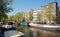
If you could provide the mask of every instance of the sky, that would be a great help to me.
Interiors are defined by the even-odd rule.
[[[38,10],[40,8],[42,8],[40,7],[46,5],[50,2],[53,2],[54,0],[13,0],[12,5],[10,5],[13,9],[13,11],[9,12],[7,15],[9,16],[14,15],[19,12],[21,12],[27,10],[33,9]],[[56,0],[58,2],[58,6],[60,6],[60,0]]]

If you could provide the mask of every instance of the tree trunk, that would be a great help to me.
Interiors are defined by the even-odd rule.
[[[51,23],[50,17],[49,16],[49,26]]]

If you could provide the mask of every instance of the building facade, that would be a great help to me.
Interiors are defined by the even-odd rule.
[[[59,15],[57,11],[59,10],[58,4],[55,0],[54,2],[50,2],[52,6],[51,11],[52,14],[56,16],[54,17],[57,19],[53,20],[50,20],[50,22],[55,22],[56,24],[59,20],[58,15]],[[45,10],[48,9],[48,5],[44,6],[42,6],[40,10],[40,11],[42,15],[41,21],[46,22],[50,23],[49,22],[49,19],[44,16],[44,13],[48,11],[49,10]]]
[[[33,12],[33,21],[37,21],[37,11],[35,9]]]
[[[25,10],[24,13],[24,15],[23,15],[25,19],[25,21],[28,21],[29,17],[29,10]]]
[[[48,9],[48,5],[44,5],[46,6],[42,6],[39,10],[33,10],[33,20],[31,21],[37,21],[37,12],[40,12],[42,16],[40,21],[43,22],[41,21],[45,22],[48,22],[49,24],[49,19],[45,17],[44,13],[45,15],[45,12],[47,12],[46,8],[47,9]],[[56,23],[60,20],[59,16],[58,18],[59,15],[57,11],[59,10],[58,4],[55,0],[54,2],[49,2],[51,3],[53,8],[52,7],[51,12],[54,16],[55,14],[56,19],[53,21]],[[29,11],[27,9],[24,13],[24,15],[26,20],[29,19]],[[51,19],[51,21],[52,21],[52,20]]]

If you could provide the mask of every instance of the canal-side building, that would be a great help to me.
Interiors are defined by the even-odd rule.
[[[57,23],[59,22],[59,15],[58,17],[59,13],[58,11],[59,9],[58,4],[56,0],[53,2],[51,2],[53,7],[52,10],[52,14],[54,14],[56,18],[56,19],[54,20],[56,24]]]
[[[25,21],[28,21],[29,17],[29,10],[25,10],[24,13],[24,15],[23,15],[25,19]]]
[[[37,10],[34,9],[33,12],[33,20],[31,21],[37,21],[37,13],[40,12],[42,16],[40,21],[43,22],[41,21],[49,23],[49,19],[45,17],[44,13],[45,15],[45,12],[47,12],[46,8],[47,9],[48,9],[48,5],[44,5],[46,6],[41,6],[41,8]],[[56,23],[60,22],[59,19],[60,21],[59,14],[57,11],[59,10],[59,9],[57,1],[56,0],[52,2],[49,2],[52,4],[53,8],[52,7],[51,12],[54,16],[55,14],[56,19],[54,20],[55,21],[51,20],[52,23],[52,21]],[[29,10],[25,10],[27,11],[24,11],[24,15],[26,20],[29,19]]]
[[[40,21],[43,22],[47,22],[48,19],[45,17],[46,8],[48,8],[47,4],[46,6],[41,6],[41,8],[39,9],[42,16]]]
[[[53,8],[51,8],[51,12],[54,16],[55,15],[56,18],[53,22],[57,23],[59,19],[58,16],[59,15],[57,11],[59,10],[58,4],[55,0],[54,2],[49,2],[51,3]],[[47,9],[48,9],[48,5],[44,6],[43,5],[40,9],[40,11],[42,15],[41,21],[45,22],[49,22],[49,18],[48,20],[44,15],[45,12],[47,12],[46,8]],[[51,22],[53,21],[51,20],[50,20]]]
[[[33,12],[33,21],[37,21],[37,11],[35,9]]]

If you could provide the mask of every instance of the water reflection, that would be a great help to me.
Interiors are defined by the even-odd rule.
[[[55,32],[43,30],[30,27],[18,26],[17,29],[18,30],[24,33],[25,35],[25,37],[60,37],[60,33],[59,32]]]

